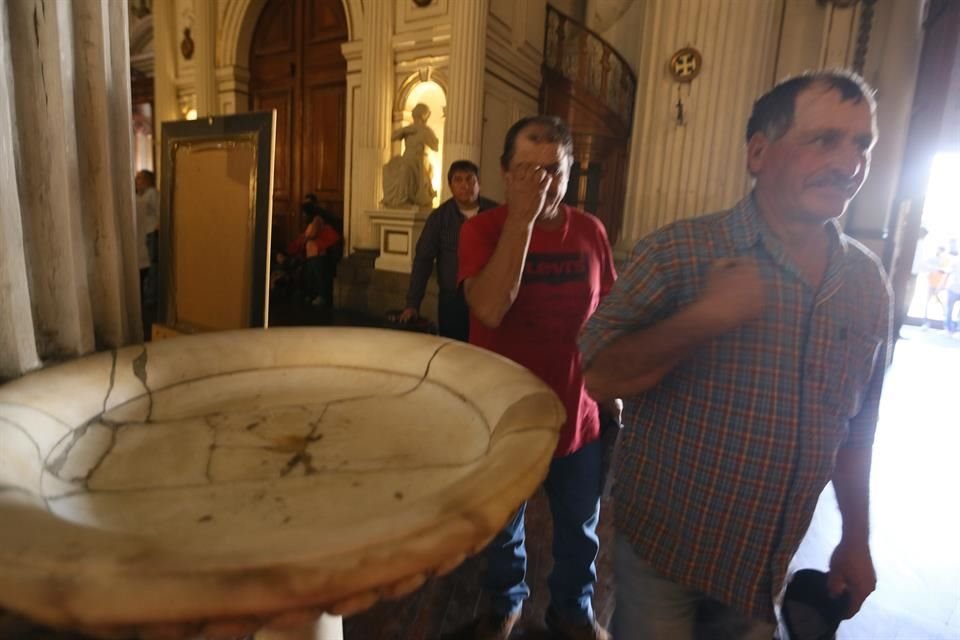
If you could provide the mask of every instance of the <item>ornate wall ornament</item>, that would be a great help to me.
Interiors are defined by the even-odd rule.
[[[677,51],[671,58],[669,64],[669,70],[675,81],[682,83],[689,83],[699,75],[703,63],[702,56],[698,50],[692,47],[686,47]]]
[[[183,39],[180,44],[181,53],[186,60],[190,60],[191,59],[195,49],[195,45],[191,35],[191,29],[188,27],[184,29]]]

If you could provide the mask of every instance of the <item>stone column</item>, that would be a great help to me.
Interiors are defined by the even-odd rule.
[[[219,101],[216,71],[216,59],[217,3],[213,0],[194,0],[194,14],[195,18],[194,27],[195,52],[194,59],[194,83],[196,91],[196,105],[198,117],[218,115],[219,111]]]
[[[394,70],[392,45],[394,2],[370,2],[364,14],[362,68],[359,104],[354,123],[358,144],[353,199],[354,229],[360,232],[356,244],[375,245],[372,230],[363,212],[378,207],[383,195],[382,166],[389,159],[390,147],[390,129],[394,88]]]
[[[5,376],[18,375],[38,364],[37,358],[79,356],[97,348],[118,347],[141,339],[132,167],[127,4],[37,0],[0,0],[0,144],[2,192],[0,255],[0,362]]]
[[[771,86],[780,18],[780,4],[759,0],[744,0],[735,2],[651,0],[644,3],[632,27],[641,41],[637,77],[638,85],[635,106],[622,235],[616,249],[619,256],[629,251],[638,239],[669,222],[732,206],[750,190],[750,179],[746,169],[744,130],[754,99]],[[690,84],[678,84],[664,71],[673,53],[684,46],[695,46],[704,56],[703,72]],[[684,119],[681,124],[676,117],[678,99],[684,104]]]
[[[40,365],[37,349],[23,241],[22,215],[17,182],[17,170],[14,158],[15,148],[13,143],[15,117],[12,90],[14,80],[11,59],[9,29],[7,18],[8,0],[0,0],[0,186],[0,287],[0,379],[17,376]]]
[[[128,301],[139,308],[139,277],[125,277],[139,271],[138,244],[124,241],[139,237],[136,225],[130,161],[132,157],[131,99],[126,2],[118,6],[76,0],[70,4],[73,24],[74,94],[80,206],[86,251],[89,270],[89,294],[97,341],[112,345],[125,344],[135,334],[139,340],[143,325],[131,326],[126,311]]]
[[[449,78],[443,148],[444,167],[437,168],[445,177],[447,168],[451,162],[461,159],[471,160],[479,165],[481,158],[481,139],[482,135],[487,22],[490,0],[453,1],[450,5],[451,23]],[[444,180],[444,198],[448,188]]]
[[[241,113],[249,111],[249,89],[250,73],[246,67],[236,66],[219,67],[216,72],[219,97],[219,114],[230,114]]]

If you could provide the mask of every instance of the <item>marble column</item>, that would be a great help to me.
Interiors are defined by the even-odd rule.
[[[746,169],[744,130],[754,99],[772,85],[781,5],[763,0],[744,0],[735,2],[651,0],[643,3],[633,27],[641,42],[637,73],[638,86],[635,106],[622,235],[616,250],[622,256],[642,237],[669,222],[729,207],[750,191],[750,179]],[[703,71],[691,84],[678,84],[664,71],[674,51],[686,46],[696,47],[703,55]],[[684,104],[684,122],[676,120],[678,99]]]
[[[37,350],[23,242],[23,230],[14,153],[14,106],[12,102],[13,72],[11,61],[9,29],[7,17],[7,4],[12,0],[0,0],[0,293],[0,379],[17,376],[40,365]]]
[[[219,114],[231,114],[247,112],[249,108],[249,89],[250,73],[246,67],[236,66],[219,67],[216,71],[217,82],[219,97]]]
[[[196,107],[198,117],[212,116],[220,113],[219,106],[218,86],[216,74],[216,59],[217,3],[213,0],[194,0],[194,37],[195,41],[194,70],[194,84],[196,92]]]
[[[450,7],[451,27],[449,73],[443,155],[444,167],[437,168],[445,174],[450,162],[461,159],[470,160],[479,165],[481,157],[481,139],[482,135],[487,22],[490,0],[472,0],[468,2],[451,2]]]
[[[142,326],[138,321],[135,331],[127,314],[128,303],[139,308],[139,277],[127,277],[139,271],[138,244],[124,240],[138,237],[131,184],[133,174],[130,164],[132,156],[131,97],[126,10],[99,3],[76,0],[71,3],[74,39],[74,94],[81,218],[89,272],[89,291],[96,341],[111,345],[124,345],[135,335],[140,338]]]
[[[354,228],[360,232],[360,244],[375,245],[372,228],[362,212],[378,207],[383,195],[382,166],[389,159],[390,147],[390,129],[394,92],[394,71],[392,41],[395,2],[373,2],[368,4],[364,14],[362,68],[359,103],[354,124],[358,145],[353,199]]]
[[[0,361],[4,376],[18,375],[37,365],[38,359],[80,356],[97,348],[117,347],[142,339],[134,207],[126,3],[40,0],[0,0],[3,24],[0,33],[0,104],[0,181],[2,230],[0,265]]]

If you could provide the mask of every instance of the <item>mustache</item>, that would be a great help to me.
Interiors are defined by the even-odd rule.
[[[857,177],[852,177],[843,173],[835,171],[830,171],[813,177],[808,182],[808,186],[821,187],[830,187],[847,191],[856,189],[860,182],[859,174]]]

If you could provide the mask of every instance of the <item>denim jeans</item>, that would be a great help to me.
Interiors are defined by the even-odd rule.
[[[953,316],[954,306],[960,302],[960,292],[956,292],[949,290],[947,292],[947,298],[945,324],[946,330],[951,333],[952,333],[960,329],[957,322],[953,320]]]
[[[595,441],[569,455],[552,460],[544,487],[549,500],[553,523],[553,553],[554,565],[548,581],[551,594],[551,606],[560,616],[571,621],[593,620],[592,598],[596,580],[596,559],[599,549],[599,540],[596,532],[603,481],[602,474],[602,442]],[[486,549],[487,569],[484,586],[491,596],[494,611],[500,614],[519,612],[530,591],[525,579],[527,563],[524,520],[525,502],[508,524]]]
[[[754,620],[699,592],[684,587],[661,575],[634,552],[631,543],[621,534],[617,534],[615,542],[615,557],[616,603],[611,632],[614,638],[636,640],[772,640],[775,629],[775,624],[762,620]]]

